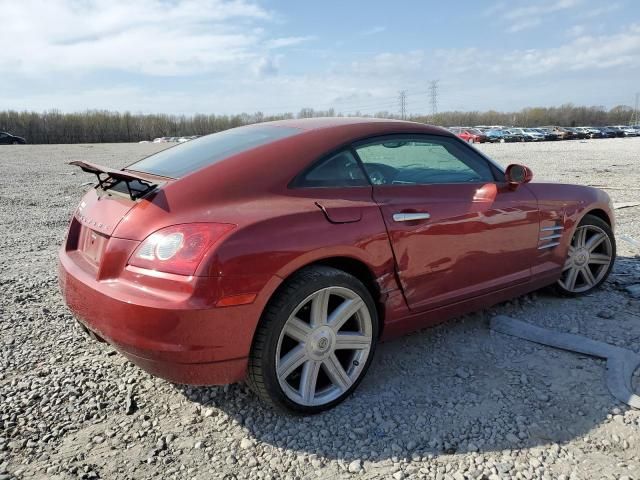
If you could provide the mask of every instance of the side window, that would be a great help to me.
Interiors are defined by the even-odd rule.
[[[320,162],[296,180],[293,186],[300,187],[338,187],[361,186],[368,186],[369,184],[360,166],[350,151],[346,150],[334,155]]]
[[[383,139],[363,144],[355,148],[372,183],[377,185],[398,184],[435,184],[495,181],[491,168],[483,158],[455,139],[444,137],[414,137]]]
[[[2,132],[0,132],[0,139],[4,139],[4,138],[9,136],[6,133]]]

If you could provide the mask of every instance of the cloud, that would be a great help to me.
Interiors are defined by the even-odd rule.
[[[618,10],[622,8],[622,4],[618,2],[609,2],[611,3],[602,2],[601,6],[593,8],[590,8],[583,12],[583,17],[588,18],[597,18],[602,16],[613,12]]]
[[[315,39],[311,36],[300,36],[298,37],[288,37],[278,38],[270,40],[266,43],[266,47],[270,49],[274,49],[281,48],[298,45],[305,42]]]
[[[515,33],[531,28],[538,26],[542,23],[542,19],[538,17],[533,17],[531,18],[517,21],[517,22],[510,25],[506,30],[511,33]]]
[[[370,28],[359,32],[360,36],[369,36],[379,34],[385,32],[388,28],[384,26],[375,26]]]
[[[255,75],[259,77],[264,77],[276,75],[278,74],[281,57],[279,56],[266,56],[258,59],[253,66],[253,70]]]
[[[615,67],[632,67],[640,65],[640,26],[635,24],[620,32],[612,35],[588,36],[580,36],[566,44],[555,48],[541,49],[535,49],[524,51],[515,51],[506,56],[502,66],[522,75],[538,75],[553,72],[609,69]]]
[[[614,34],[594,36],[580,35],[564,44],[548,48],[522,49],[507,51],[491,51],[485,50],[481,52],[474,48],[466,49],[444,49],[435,51],[436,61],[447,74],[473,73],[479,75],[493,74],[515,78],[562,74],[568,72],[604,70],[619,67],[627,67],[631,68],[640,66],[640,24],[634,24]]]
[[[186,75],[214,70],[226,65],[252,61],[265,38],[263,30],[258,25],[271,19],[271,13],[258,5],[244,0],[178,0],[171,2],[160,0],[86,0],[82,1],[0,0],[0,10],[5,18],[12,18],[11,22],[4,22],[0,34],[0,44],[12,47],[0,49],[0,71],[22,72],[28,74],[43,74],[49,72],[71,72],[75,74],[88,71],[103,70],[127,71],[152,75]],[[278,39],[282,43],[293,39]]]
[[[419,50],[415,50],[405,53],[380,53],[364,60],[352,62],[351,69],[354,74],[361,75],[375,75],[384,76],[388,78],[402,76],[411,72],[422,71],[426,57],[425,51]]]
[[[405,50],[390,42],[386,50],[376,50],[372,43],[357,51],[330,35],[322,39],[322,29],[297,34],[294,23],[265,8],[261,0],[50,0],[0,0],[0,10],[12,20],[0,27],[0,44],[12,47],[0,49],[1,108],[74,111],[94,108],[148,112],[187,113],[294,112],[306,106],[325,110],[333,106],[338,112],[398,111],[398,90],[408,89],[411,111],[430,110],[428,92],[428,80],[440,79],[441,108],[517,108],[535,103],[565,102],[585,98],[585,102],[607,103],[607,95],[619,95],[619,91],[635,91],[633,82],[640,72],[640,25],[630,25],[606,35],[565,22],[568,36],[534,42],[535,48],[526,49],[489,41],[481,47]],[[507,6],[491,13],[508,27],[526,29],[528,22],[546,20],[538,4],[529,7]],[[576,1],[544,2],[543,6],[560,11],[577,5]],[[380,33],[384,27],[372,27],[355,35]],[[591,24],[577,12],[573,23]],[[315,49],[305,44],[319,38]]]
[[[525,6],[518,7],[500,2],[493,5],[484,11],[484,16],[499,16],[503,22],[507,25],[506,30],[511,33],[515,33],[541,25],[545,19],[554,15],[561,11],[575,8],[582,5],[583,0],[547,0],[549,1],[529,4]]]
[[[583,25],[574,25],[567,30],[567,33],[569,36],[576,37],[580,36],[584,34],[587,28]]]

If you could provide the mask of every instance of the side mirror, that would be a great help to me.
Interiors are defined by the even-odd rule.
[[[511,164],[506,168],[505,175],[505,179],[510,186],[515,187],[521,184],[527,183],[531,181],[533,177],[533,172],[527,167],[522,165],[516,164]]]

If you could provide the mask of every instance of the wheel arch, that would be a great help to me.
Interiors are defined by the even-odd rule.
[[[602,220],[607,223],[610,227],[613,227],[611,219],[608,213],[602,209],[598,208],[593,208],[595,209],[588,210],[585,212],[581,219],[585,217],[587,215],[591,215],[596,217]]]
[[[360,280],[371,295],[374,301],[378,318],[378,330],[377,335],[380,337],[384,328],[384,306],[381,302],[381,290],[374,272],[372,268],[364,260],[352,256],[342,255],[334,255],[314,259],[297,266],[285,275],[280,277],[281,280],[272,292],[264,305],[260,318],[259,323],[263,322],[263,316],[269,305],[277,294],[286,286],[288,280],[304,269],[316,266],[322,266],[331,267],[345,272]]]

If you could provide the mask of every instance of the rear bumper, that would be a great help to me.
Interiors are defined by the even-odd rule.
[[[164,295],[156,289],[113,279],[99,281],[63,248],[59,255],[59,282],[64,299],[76,318],[88,329],[112,345],[131,361],[150,373],[174,382],[195,385],[214,385],[238,382],[244,379],[253,335],[261,312],[260,306],[256,303],[230,307],[218,308],[206,306],[196,293],[190,296],[187,292],[218,292],[222,290],[220,277],[193,277],[180,295]]]

